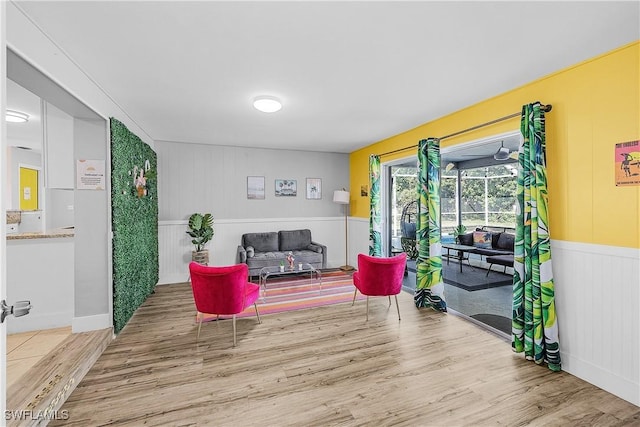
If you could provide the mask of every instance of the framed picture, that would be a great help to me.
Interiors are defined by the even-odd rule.
[[[297,196],[297,181],[289,179],[275,179],[275,196],[280,197],[293,197]]]
[[[265,180],[264,176],[247,176],[247,199],[265,199]]]
[[[321,179],[319,178],[306,178],[306,199],[322,199]]]

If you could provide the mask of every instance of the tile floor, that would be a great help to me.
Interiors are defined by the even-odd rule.
[[[71,334],[71,326],[59,328],[19,333],[7,335],[7,377],[6,386],[9,387],[21,378],[27,371]]]

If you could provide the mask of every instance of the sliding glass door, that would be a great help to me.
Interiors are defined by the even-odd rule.
[[[406,245],[406,239],[413,239],[415,242],[415,225],[417,221],[417,168],[416,164],[417,160],[413,160],[397,165],[388,166],[389,198],[389,206],[388,210],[389,226],[389,246],[391,253],[402,251],[403,245],[403,240]]]
[[[502,240],[508,241],[507,235],[514,235],[515,219],[515,211],[516,169],[514,163],[510,163],[463,169],[454,169],[443,171],[441,183],[442,229],[443,255],[443,274],[448,307],[454,310],[506,334],[510,331],[512,291],[512,269],[501,264],[493,265],[487,254],[474,252],[480,248],[499,251],[506,248],[496,248],[501,235],[506,233]],[[458,242],[464,246],[462,251],[448,249],[455,241],[453,230],[459,224],[466,226],[466,235]]]
[[[445,168],[441,171],[441,222],[443,251],[443,275],[448,308],[487,325],[506,334],[510,329],[512,289],[512,268],[501,265],[490,265],[485,255],[447,250],[446,246],[456,243],[453,231],[458,224],[465,224],[469,238],[476,229],[492,230],[497,239],[502,232],[512,234],[515,224],[515,211],[516,165],[511,162],[497,164],[492,164],[463,169]],[[415,234],[417,219],[417,158],[410,158],[383,165],[383,192],[385,235],[385,255],[390,256],[405,251],[409,257],[404,289],[411,292],[415,289]],[[467,245],[474,246],[472,236]]]

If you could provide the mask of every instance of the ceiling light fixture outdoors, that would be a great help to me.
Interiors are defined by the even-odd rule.
[[[253,106],[258,110],[262,112],[269,113],[277,112],[282,108],[282,104],[277,98],[269,96],[259,96],[254,99]]]
[[[20,123],[27,122],[29,118],[28,114],[13,110],[7,109],[6,112],[6,121],[9,122]]]
[[[501,146],[498,150],[493,156],[495,160],[506,160],[508,159],[510,154],[510,150],[508,148],[504,147],[503,142],[501,142]]]

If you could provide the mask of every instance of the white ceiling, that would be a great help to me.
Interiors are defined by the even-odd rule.
[[[349,152],[417,126],[640,38],[639,1],[536,2],[330,1],[305,2],[135,1],[19,1],[14,2],[89,75],[154,140],[320,151]],[[251,98],[263,94],[280,97],[285,107],[279,112],[270,115],[252,109]]]
[[[7,92],[8,108],[27,114],[29,117],[27,122],[7,122],[7,145],[22,147],[42,153],[42,141],[41,100],[39,97],[25,89],[11,80],[7,80],[6,88]]]

